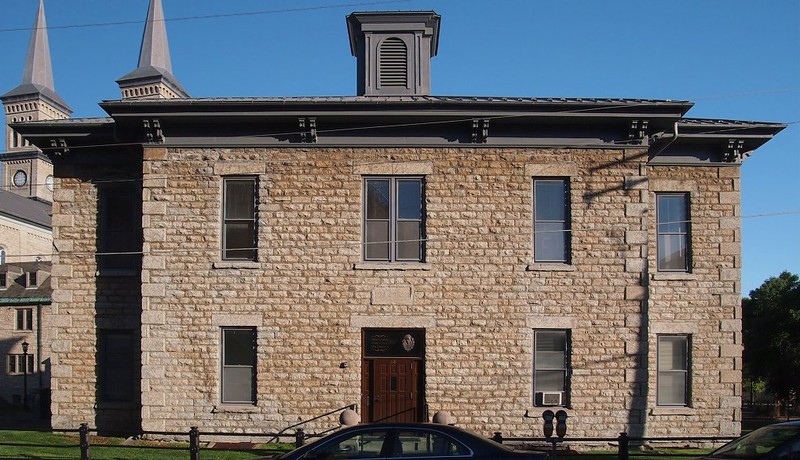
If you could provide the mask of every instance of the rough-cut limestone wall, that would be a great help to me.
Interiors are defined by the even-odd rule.
[[[98,365],[98,331],[102,329],[124,329],[134,331],[134,339],[139,337],[141,311],[140,274],[133,272],[125,276],[101,276],[98,271],[97,259],[98,187],[126,185],[133,188],[133,193],[140,194],[141,186],[137,165],[103,165],[89,163],[81,166],[57,165],[56,172],[59,182],[54,194],[53,213],[53,235],[55,251],[52,276],[53,299],[50,334],[52,373],[52,427],[59,429],[75,429],[82,423],[88,423],[91,427],[109,431],[124,430],[137,430],[140,424],[140,407],[138,399],[125,403],[110,403],[98,401],[97,373]],[[138,381],[139,372],[137,367],[133,373]]]
[[[615,436],[621,431],[645,435],[686,434],[685,426],[699,427],[695,435],[729,435],[738,432],[740,380],[738,169],[707,167],[647,167],[644,150],[409,148],[147,149],[144,154],[143,180],[142,367],[142,427],[146,430],[185,430],[194,424],[207,431],[276,431],[288,425],[361,400],[361,330],[366,327],[425,327],[425,392],[430,414],[446,409],[460,425],[487,434],[500,430],[505,436],[540,436],[541,419],[524,419],[526,410],[537,417],[545,409],[532,404],[532,345],[534,328],[563,328],[572,330],[570,430],[571,436]],[[400,271],[361,264],[362,177],[367,174],[425,175],[427,249],[425,264]],[[569,177],[572,224],[572,265],[555,268],[531,263],[532,177]],[[220,262],[221,188],[224,175],[258,175],[258,263]],[[655,271],[655,191],[691,191],[693,273],[676,280]],[[254,406],[220,405],[220,330],[222,326],[256,326],[258,338],[258,403]],[[655,407],[655,353],[656,333],[692,333],[692,408],[668,411]],[[58,411],[73,422],[91,411],[92,398],[77,388],[92,381],[78,361],[94,362],[88,341],[77,335],[60,355]],[[77,247],[94,238],[93,213],[82,215],[81,202],[91,201],[92,186],[75,183],[56,203],[75,214],[56,238]],[[70,325],[91,320],[93,268],[74,265],[68,279],[60,280],[60,310],[75,309]],[[336,420],[328,417],[306,431],[328,429]]]
[[[649,325],[648,346],[655,351],[657,333],[678,333],[691,334],[691,408],[655,408],[655,391],[651,392],[648,399],[649,410],[647,414],[648,436],[684,436],[688,425],[693,432],[716,433],[726,436],[738,435],[741,427],[742,334],[741,329],[741,238],[740,171],[738,167],[652,167],[648,169],[651,205],[655,199],[655,193],[677,191],[690,193],[692,274],[657,274],[654,257],[650,260]],[[649,387],[655,388],[655,352],[649,355]],[[654,217],[648,227],[651,235],[656,234]],[[655,241],[651,239],[648,250],[654,255],[656,250]]]

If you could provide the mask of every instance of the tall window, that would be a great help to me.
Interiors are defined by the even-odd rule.
[[[570,248],[571,244],[569,198],[569,184],[567,179],[551,178],[553,179],[534,179],[533,183],[534,223],[534,263],[570,263]]]
[[[132,401],[134,394],[135,368],[135,361],[133,332],[129,330],[100,330],[98,337],[98,382],[100,401]]]
[[[365,179],[364,240],[364,259],[368,261],[411,262],[422,262],[424,258],[424,186],[423,179],[419,177],[377,177]]]
[[[138,188],[129,186],[101,187],[98,191],[99,200],[98,233],[98,265],[101,270],[131,270],[138,269],[141,261],[141,215],[139,211],[139,204],[141,200],[141,194]]]
[[[538,406],[562,406],[568,404],[569,368],[569,330],[535,330],[534,335],[534,353],[533,366],[534,380],[533,384],[534,394],[534,404]]]
[[[22,354],[9,354],[7,357],[7,370],[8,374],[25,374],[25,359],[26,355]],[[35,369],[34,365],[35,361],[33,354],[27,354],[27,373],[30,374],[34,373]]]
[[[690,271],[690,228],[689,205],[689,195],[685,193],[665,193],[656,195],[657,231],[657,254],[659,271],[667,271],[686,272]]]
[[[4,247],[0,247],[0,265],[5,264],[6,262],[6,250]]]
[[[256,400],[256,328],[224,327],[222,331],[222,365],[221,380],[222,395],[221,399],[223,403],[237,403],[254,404]]]
[[[223,227],[222,260],[256,260],[256,177],[227,177],[223,179],[224,184],[223,197]]]
[[[689,395],[690,335],[658,335],[657,368],[657,404],[668,406],[689,406]]]
[[[21,308],[16,310],[16,330],[27,331],[33,330],[33,308]]]

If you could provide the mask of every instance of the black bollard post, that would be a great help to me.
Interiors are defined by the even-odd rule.
[[[199,438],[200,434],[198,428],[199,427],[191,427],[189,434],[189,440],[190,460],[200,460],[200,451]]]
[[[491,439],[496,442],[502,444],[503,442],[503,438],[501,432],[494,432],[494,434],[492,438]]]
[[[629,460],[629,438],[627,432],[621,432],[619,437],[618,460]]]
[[[296,432],[295,437],[295,447],[300,447],[304,445],[305,441],[305,434],[303,429],[299,428]]]
[[[88,423],[82,423],[79,428],[79,442],[81,454],[81,460],[90,460],[90,447],[89,432]]]

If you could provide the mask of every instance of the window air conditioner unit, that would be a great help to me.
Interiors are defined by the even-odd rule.
[[[539,405],[546,406],[558,406],[562,405],[562,392],[538,392],[536,396],[537,401]]]

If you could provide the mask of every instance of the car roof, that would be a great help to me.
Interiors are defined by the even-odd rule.
[[[796,426],[800,425],[800,419],[796,419],[798,420],[792,420],[773,424],[773,426]]]
[[[360,429],[378,429],[382,428],[391,429],[431,429],[445,431],[469,431],[462,428],[452,425],[427,422],[377,422],[373,423],[359,423],[359,424],[347,427],[343,427],[340,431]]]

